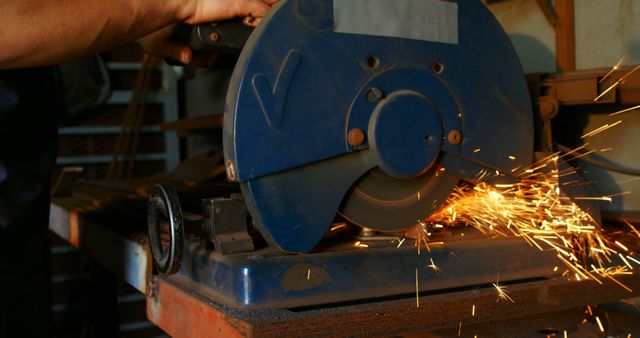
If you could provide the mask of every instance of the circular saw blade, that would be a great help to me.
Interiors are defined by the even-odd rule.
[[[458,177],[446,171],[435,169],[413,179],[403,180],[393,178],[386,174],[381,169],[375,168],[362,177],[354,186],[344,199],[340,213],[349,221],[366,228],[382,231],[398,231],[414,225],[426,219],[429,215],[443,204],[458,182]]]

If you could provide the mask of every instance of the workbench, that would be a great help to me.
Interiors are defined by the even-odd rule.
[[[603,286],[591,281],[569,282],[564,279],[527,280],[507,285],[509,294],[515,303],[497,299],[495,288],[489,284],[469,288],[420,293],[418,302],[415,296],[391,297],[363,302],[338,303],[327,306],[257,311],[243,311],[226,307],[211,301],[197,284],[178,276],[154,275],[147,241],[145,217],[146,200],[143,192],[134,190],[115,192],[93,188],[65,197],[53,197],[50,216],[50,229],[76,247],[81,249],[142,293],[147,296],[147,315],[150,320],[170,335],[177,337],[207,337],[328,336],[394,336],[433,332],[454,332],[460,327],[481,327],[497,320],[511,322],[507,320],[570,310],[586,304],[598,304],[636,296],[608,280]],[[632,276],[620,276],[619,280],[634,290],[640,290],[640,278]]]

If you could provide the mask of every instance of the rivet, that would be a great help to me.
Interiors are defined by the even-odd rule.
[[[231,160],[228,160],[227,163],[226,168],[226,172],[229,180],[234,180],[235,178],[235,169],[233,164]]]
[[[375,102],[383,97],[383,94],[381,90],[377,88],[374,87],[369,89],[366,95],[366,99],[371,103]]]
[[[365,135],[363,131],[361,129],[357,128],[352,128],[354,129],[349,130],[347,137],[348,143],[352,146],[357,146],[362,144],[365,140]]]
[[[462,134],[457,130],[452,130],[448,133],[447,138],[447,139],[450,144],[457,145],[461,143],[462,139]]]

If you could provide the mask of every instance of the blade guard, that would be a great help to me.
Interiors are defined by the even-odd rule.
[[[459,177],[474,178],[481,169],[488,167],[507,172],[513,168],[530,164],[533,153],[533,122],[529,94],[518,58],[505,32],[481,2],[473,0],[450,2],[431,0],[385,0],[366,2],[367,6],[382,1],[389,7],[405,6],[399,12],[424,11],[424,6],[446,5],[448,18],[454,20],[457,40],[444,42],[426,39],[382,36],[373,32],[355,34],[335,31],[334,6],[341,1],[319,0],[291,0],[280,2],[252,33],[239,58],[228,91],[223,135],[228,178],[241,183],[243,194],[257,227],[271,245],[290,252],[308,252],[315,246],[330,225],[345,194],[359,177],[378,166],[394,177],[404,178],[422,174],[429,166],[440,165]],[[421,125],[410,124],[413,119],[390,119],[388,114],[399,114],[408,110],[426,124],[420,142],[385,142],[386,135],[401,135],[405,129],[417,140]],[[362,143],[349,143],[348,132],[356,128],[366,133]],[[431,157],[417,167],[413,161],[420,154]],[[437,136],[425,151],[425,134]],[[388,103],[392,97],[396,101],[382,115],[380,106]],[[396,24],[410,30],[412,26],[399,17]],[[457,139],[447,137],[454,131],[463,136]],[[371,143],[372,131],[381,136]],[[424,24],[437,25],[437,19]],[[384,121],[376,124],[374,118]]]

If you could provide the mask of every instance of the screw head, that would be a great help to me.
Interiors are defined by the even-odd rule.
[[[373,87],[367,91],[366,96],[367,101],[371,103],[375,102],[383,97],[383,94],[381,90],[377,88]]]
[[[155,301],[157,301],[158,293],[158,286],[157,282],[156,277],[152,277],[147,284],[147,289],[148,297],[152,298]]]
[[[542,119],[548,120],[556,116],[559,110],[559,102],[555,99],[547,96],[539,98],[539,109]]]
[[[234,180],[235,178],[235,169],[233,164],[231,160],[228,160],[226,166],[226,170],[227,176],[229,180]]]
[[[220,36],[219,33],[214,31],[209,36],[210,41],[215,42],[219,41],[220,40]]]
[[[367,64],[369,67],[370,68],[377,68],[380,62],[378,58],[374,56],[370,56],[367,60]]]
[[[354,129],[349,130],[347,137],[348,143],[352,146],[357,146],[362,144],[365,140],[365,135],[363,131],[361,129],[357,128],[352,128]]]
[[[444,70],[444,65],[439,61],[434,61],[432,65],[432,70],[437,74],[441,74]]]
[[[448,133],[447,138],[447,139],[450,144],[457,145],[461,143],[462,139],[462,134],[457,130],[452,130]]]

